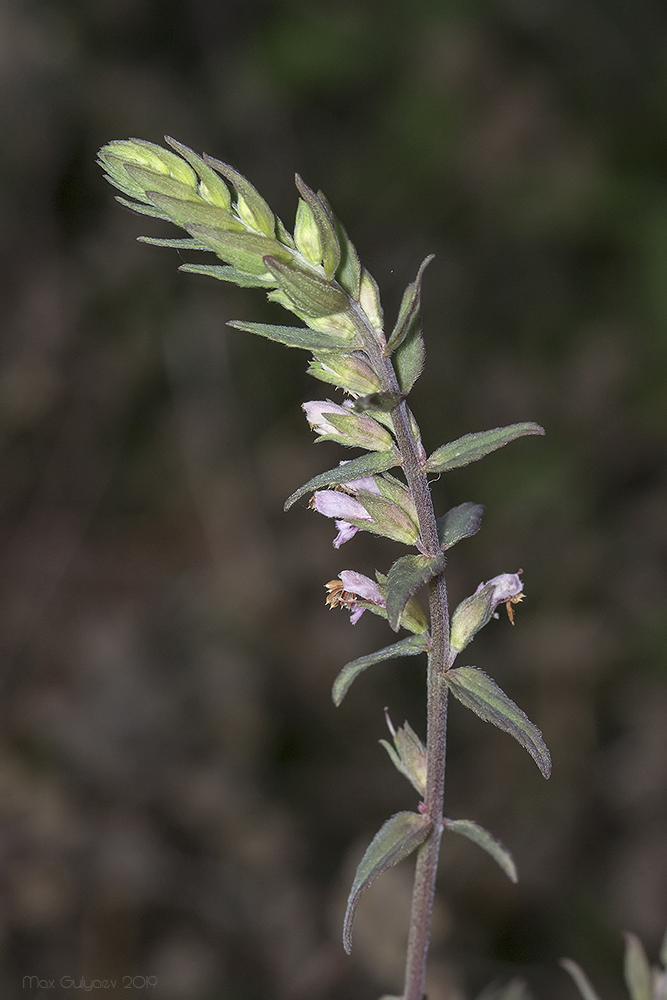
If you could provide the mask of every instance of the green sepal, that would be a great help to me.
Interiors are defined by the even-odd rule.
[[[371,274],[362,266],[359,295],[359,301],[360,305],[371,324],[377,332],[381,332],[383,327],[383,310],[381,304],[379,289],[377,283]],[[384,343],[384,336],[382,335],[379,339]]]
[[[422,333],[419,325],[415,324],[410,332],[394,352],[392,361],[403,397],[408,395],[423,370],[425,358],[425,348]]]
[[[406,545],[415,545],[419,537],[418,527],[406,512],[390,500],[364,491],[357,491],[356,496],[373,520],[356,520],[352,518],[345,519],[361,530],[366,530]]]
[[[653,1000],[652,973],[648,960],[641,942],[633,933],[625,933],[624,976],[631,1000]]]
[[[285,502],[284,509],[288,510],[299,498],[308,493],[326,487],[336,485],[367,476],[381,473],[401,463],[401,458],[395,451],[382,453],[378,452],[366,454],[340,465],[333,469],[315,476],[291,495]]]
[[[354,660],[345,665],[335,679],[332,689],[332,699],[335,705],[339,707],[355,679],[370,666],[394,658],[417,655],[428,650],[428,643],[426,637],[422,634],[410,636],[380,650]]]
[[[315,356],[308,369],[308,373],[322,381],[354,393],[369,394],[375,393],[380,387],[379,379],[373,370],[366,362],[362,354],[349,354],[343,355],[329,351]]]
[[[487,431],[468,434],[437,449],[428,459],[423,469],[428,472],[443,472],[464,466],[480,459],[496,450],[521,437],[531,435],[544,435],[545,431],[541,426],[533,422],[524,422],[497,428]]]
[[[271,288],[275,287],[275,280],[272,275],[258,275],[246,274],[234,267],[222,265],[206,265],[184,264],[179,266],[178,270],[183,272],[200,274],[213,277],[217,279],[233,283],[241,287],[258,287]]]
[[[145,140],[131,138],[126,140],[115,140],[102,147],[98,154],[98,161],[111,175],[113,183],[118,187],[138,196],[142,196],[142,192],[130,178],[126,171],[126,166],[138,166],[148,170],[157,178],[171,177],[196,191],[197,177],[189,165],[172,152]]]
[[[432,254],[425,258],[420,267],[414,282],[408,285],[403,296],[396,324],[388,341],[384,352],[387,357],[420,325],[421,284],[424,271],[430,262],[435,258]]]
[[[290,255],[289,251],[276,241],[260,234],[244,232],[233,232],[227,229],[195,224],[184,225],[189,233],[203,242],[221,258],[244,273],[263,275],[269,271],[264,262],[264,256],[279,254],[287,259]]]
[[[445,819],[444,824],[446,829],[464,836],[478,845],[492,857],[513,883],[517,882],[518,878],[514,861],[511,854],[500,841],[495,838],[485,829],[473,821],[467,820],[455,820]]]
[[[562,958],[559,964],[567,971],[574,981],[583,999],[584,1000],[600,1000],[600,999],[582,968],[575,962],[566,958]]]
[[[334,226],[338,239],[341,252],[341,260],[336,274],[336,278],[341,286],[355,301],[359,301],[361,277],[361,266],[358,255],[354,246],[350,240],[344,227],[340,221],[334,217]],[[317,193],[323,198],[321,191]]]
[[[444,552],[465,538],[471,537],[480,530],[484,506],[471,502],[466,502],[452,508],[444,515],[436,520],[440,545]]]
[[[217,173],[198,155],[193,150],[169,136],[165,135],[165,141],[184,159],[193,167],[199,178],[199,195],[207,202],[227,210],[231,208],[231,197],[227,186]]]
[[[276,278],[281,289],[298,310],[305,316],[322,317],[346,311],[349,305],[348,299],[344,292],[315,275],[311,275],[278,259],[269,253],[264,259],[265,266]]]
[[[228,321],[226,325],[247,332],[256,334],[283,344],[287,346],[309,350],[320,350],[326,347],[332,348],[332,338],[313,331],[308,328],[302,328],[256,323],[248,323],[241,321]]]
[[[302,198],[312,214],[313,219],[318,232],[321,255],[321,260],[328,282],[333,279],[341,260],[341,251],[333,224],[325,207],[313,190],[309,188],[297,173],[295,177],[296,186]]]
[[[406,720],[403,726],[395,730],[386,708],[385,713],[394,744],[393,747],[388,741],[383,739],[379,741],[386,751],[395,767],[413,786],[422,798],[426,796],[427,773],[427,755],[425,746]]]
[[[531,722],[525,714],[505,693],[492,678],[476,667],[462,667],[448,670],[444,675],[444,679],[454,696],[464,705],[485,721],[512,735],[531,755],[545,778],[549,777],[551,770],[551,759],[549,751],[543,740],[541,731]]]
[[[251,227],[269,237],[274,237],[276,228],[275,218],[268,204],[254,187],[243,175],[227,164],[204,153],[205,163],[223,176],[233,185],[237,194],[237,210],[241,218]]]
[[[141,203],[131,201],[120,196],[115,196],[115,201],[137,213],[169,222],[174,221],[167,215],[158,211],[152,206]],[[104,174],[104,178],[117,187],[116,182],[110,177]]]
[[[166,247],[189,250],[206,251],[210,252],[210,247],[190,237],[170,239],[162,239],[143,236],[136,237],[138,242],[160,247]]]
[[[405,810],[396,814],[386,821],[371,842],[358,866],[353,884],[348,899],[343,928],[343,943],[346,953],[350,955],[352,926],[357,906],[361,895],[380,874],[399,863],[407,857],[427,839],[433,823],[426,816]]]
[[[401,626],[416,634],[428,635],[428,624],[425,613],[416,598],[412,597],[408,601],[401,617]],[[359,601],[358,604],[362,605],[380,617],[387,618],[386,608]],[[376,570],[376,579],[382,595],[386,599],[387,576]]]
[[[398,507],[406,513],[417,529],[418,527],[418,517],[415,504],[412,496],[404,484],[390,474],[386,473],[375,478],[375,482],[382,496],[386,499],[390,500]]]
[[[387,619],[390,626],[394,631],[398,630],[401,615],[407,602],[420,588],[444,569],[446,559],[442,552],[435,556],[421,555],[406,555],[395,561],[390,570],[387,579]]]

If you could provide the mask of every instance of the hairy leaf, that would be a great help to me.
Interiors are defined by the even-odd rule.
[[[410,332],[396,350],[393,355],[392,360],[402,394],[406,396],[411,390],[424,367],[425,351],[423,337],[419,325],[415,324]]]
[[[452,508],[443,516],[437,519],[437,525],[438,535],[442,549],[446,551],[461,540],[472,536],[480,530],[484,506],[471,502],[466,502]]]
[[[626,946],[624,960],[624,973],[626,984],[632,1000],[652,1000],[653,993],[652,986],[652,975],[650,966],[643,947],[640,941],[634,934],[626,933],[625,938]]]
[[[351,950],[351,936],[354,917],[361,894],[367,889],[377,876],[405,859],[428,837],[432,824],[427,817],[417,813],[406,811],[395,814],[385,822],[368,847],[358,867],[348,899],[344,922],[343,941],[345,951],[349,954]]]
[[[220,265],[207,265],[183,264],[177,269],[183,272],[200,274],[213,277],[217,279],[234,283],[241,287],[260,287],[273,288],[277,284],[272,275],[267,276],[247,274],[232,266]]]
[[[349,304],[348,298],[342,290],[314,275],[309,274],[270,255],[263,259],[267,269],[275,276],[280,287],[297,309],[306,316],[323,317],[345,311]]]
[[[396,560],[390,569],[387,580],[387,620],[394,631],[398,630],[401,615],[409,598],[413,596],[423,585],[443,570],[445,563],[444,553],[436,556],[418,555],[407,555]]]
[[[531,755],[545,778],[549,777],[551,770],[551,758],[540,731],[528,718],[525,714],[502,690],[492,678],[476,667],[462,667],[449,670],[444,675],[445,681],[456,698],[481,718],[513,736]]]
[[[229,165],[204,153],[204,159],[207,164],[224,177],[234,186],[238,196],[237,207],[240,216],[251,226],[267,236],[273,236],[275,232],[275,218],[269,206],[250,182],[241,174]]]
[[[566,958],[560,959],[560,964],[570,975],[578,988],[583,1000],[599,1000],[598,995],[581,967],[575,962]]]
[[[340,484],[356,479],[383,472],[399,464],[401,460],[395,451],[382,453],[376,452],[366,454],[340,465],[333,469],[314,477],[292,494],[283,505],[285,510],[289,509],[299,498],[307,493],[329,486]]]
[[[396,324],[388,341],[384,352],[387,357],[419,326],[420,318],[421,294],[421,284],[424,271],[430,262],[435,258],[432,254],[424,259],[418,271],[415,281],[408,285],[403,296]]]
[[[248,323],[241,321],[230,321],[225,325],[247,332],[256,334],[283,344],[287,346],[309,350],[321,350],[325,348],[331,349],[333,341],[332,337],[325,334],[321,334],[306,328],[301,328],[286,326],[277,326],[259,323]]]
[[[516,883],[518,879],[516,868],[511,853],[495,838],[481,826],[471,820],[453,820],[445,819],[445,825],[446,829],[464,836],[475,843],[487,852],[498,864],[512,882]]]
[[[464,466],[480,459],[518,438],[529,435],[544,435],[545,431],[541,426],[533,422],[525,422],[497,428],[487,431],[468,434],[437,449],[428,459],[425,465],[426,472],[443,472]]]
[[[138,236],[136,241],[160,247],[170,247],[180,249],[204,251],[210,252],[210,247],[190,237],[171,239],[162,239],[142,236]]]
[[[226,210],[201,201],[186,200],[161,192],[147,190],[145,197],[161,211],[168,215],[172,222],[184,228],[196,225],[200,225],[214,229],[239,233],[243,232],[243,225]]]
[[[263,275],[268,271],[263,258],[269,255],[289,257],[289,251],[276,241],[258,233],[234,232],[205,225],[193,224],[186,224],[185,227],[190,234],[204,243],[222,259],[245,273]]]
[[[428,647],[424,634],[410,636],[378,651],[359,658],[346,664],[335,679],[332,689],[332,700],[338,708],[355,679],[370,666],[383,661],[404,656],[414,656],[426,651]]]
[[[173,221],[169,216],[156,210],[153,206],[131,201],[120,196],[115,196],[116,201],[125,207],[127,207],[137,213],[156,218],[169,222]],[[115,186],[118,186],[113,179],[105,174],[105,179]]]

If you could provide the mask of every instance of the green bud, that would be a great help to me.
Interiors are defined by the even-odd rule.
[[[360,354],[337,354],[327,352],[314,358],[311,362],[308,370],[310,374],[322,381],[332,384],[353,394],[362,396],[378,392],[381,387],[380,381],[371,367],[363,359]]]
[[[322,317],[346,311],[349,304],[346,294],[340,289],[313,274],[308,273],[268,255],[264,260],[267,269],[274,275],[281,289],[299,312],[305,316]]]
[[[231,197],[228,188],[220,177],[204,160],[188,147],[178,142],[169,136],[165,136],[165,139],[173,149],[177,151],[195,170],[199,178],[198,193],[202,199],[212,205],[228,210],[231,206]]]
[[[154,175],[154,185],[158,183],[159,178],[171,178],[193,191],[197,190],[197,176],[188,164],[173,153],[147,141],[135,139],[113,141],[102,147],[98,154],[98,160],[101,166],[106,169],[112,183],[129,194],[142,197],[143,189],[129,177],[126,168],[132,166],[144,169]],[[155,185],[153,189],[161,190]]]
[[[425,797],[427,774],[427,764],[426,749],[419,738],[406,721],[403,726],[395,730],[387,710],[385,710],[386,721],[393,740],[393,747],[385,740],[379,741],[386,750],[398,771],[406,777],[421,796]]]
[[[319,265],[322,260],[322,248],[318,228],[312,211],[304,199],[299,199],[295,223],[294,238],[297,248],[310,263]]]
[[[383,312],[380,300],[379,290],[376,281],[364,267],[362,271],[359,298],[361,307],[372,325],[376,331],[382,331],[383,327]]]
[[[276,222],[275,217],[267,203],[249,181],[241,174],[230,166],[204,153],[205,163],[223,176],[234,186],[237,197],[236,209],[241,219],[251,228],[270,237],[275,236]]]
[[[499,604],[506,603],[509,619],[513,622],[512,605],[523,599],[522,586],[519,574],[501,574],[485,584],[481,584],[475,593],[463,601],[456,609],[452,617],[450,643],[452,652],[458,654],[473,638],[476,633],[489,622]]]

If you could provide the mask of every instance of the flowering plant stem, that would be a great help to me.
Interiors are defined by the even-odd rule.
[[[353,625],[367,609],[385,618],[396,633],[402,626],[412,635],[345,665],[334,682],[331,698],[339,706],[355,678],[369,666],[392,658],[428,653],[426,747],[407,722],[397,730],[387,717],[393,745],[381,740],[393,763],[422,797],[418,810],[397,812],[383,824],[362,858],[351,889],[344,922],[343,945],[350,953],[354,914],[361,894],[377,876],[418,849],[403,996],[392,1000],[422,1000],[441,838],[445,828],[466,837],[488,852],[513,882],[518,878],[510,852],[474,821],[448,819],[443,815],[448,691],[484,720],[511,734],[533,757],[546,778],[550,773],[550,757],[539,730],[487,674],[475,667],[452,668],[456,658],[503,603],[513,623],[512,606],[523,598],[520,574],[503,573],[482,584],[455,609],[450,623],[445,575],[445,551],[480,530],[483,506],[464,502],[437,519],[427,478],[471,463],[522,436],[545,433],[531,421],[467,435],[443,445],[427,457],[416,421],[405,401],[423,369],[424,349],[420,319],[421,281],[429,256],[405,291],[394,330],[386,337],[378,289],[324,195],[311,190],[297,175],[300,198],[293,237],[248,180],[230,166],[166,138],[174,152],[141,140],[114,141],[98,154],[110,182],[133,200],[117,199],[138,213],[171,221],[188,232],[188,239],[141,238],[160,246],[215,253],[224,264],[184,264],[181,269],[247,287],[268,288],[268,296],[306,323],[299,327],[233,322],[232,326],[312,353],[309,373],[350,396],[340,404],[320,399],[302,405],[317,440],[330,440],[367,452],[311,479],[288,498],[285,507],[311,492],[310,508],[337,521],[336,549],[363,529],[417,549],[418,554],[399,556],[386,575],[376,572],[377,582],[354,570],[341,570],[339,578],[326,583],[328,606],[349,609]],[[430,622],[414,595],[428,585]],[[398,467],[405,481],[388,473]]]

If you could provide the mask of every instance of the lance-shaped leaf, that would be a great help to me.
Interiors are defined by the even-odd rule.
[[[276,278],[280,287],[297,309],[305,315],[316,317],[323,317],[345,311],[349,305],[348,298],[342,290],[315,275],[311,275],[272,256],[266,256],[264,260],[266,267]]]
[[[299,498],[308,493],[329,486],[337,485],[367,476],[383,472],[395,466],[400,464],[401,460],[395,451],[389,452],[373,452],[344,463],[333,469],[315,476],[291,495],[284,504],[284,509],[288,510]]]
[[[157,210],[151,205],[146,205],[136,202],[134,202],[119,196],[115,196],[115,200],[122,205],[132,210],[138,214],[142,214],[151,217],[160,219],[169,222],[173,221],[169,216]],[[116,186],[115,181],[107,176],[104,178]]]
[[[396,324],[391,334],[384,352],[387,357],[414,331],[415,326],[419,327],[420,319],[421,293],[421,284],[424,271],[430,262],[434,259],[434,255],[429,255],[423,261],[418,271],[415,281],[408,285],[403,296]]]
[[[445,819],[445,828],[453,832],[458,833],[477,844],[493,858],[512,882],[516,883],[518,879],[515,865],[511,854],[500,841],[495,838],[481,826],[471,820],[455,820]]]
[[[200,200],[187,200],[163,191],[146,190],[145,199],[149,201],[165,214],[176,224],[184,228],[196,225],[200,225],[221,230],[242,233],[244,229],[242,223],[225,210]],[[178,183],[172,182],[173,186]]]
[[[414,656],[426,651],[428,647],[426,638],[423,634],[413,635],[371,654],[359,658],[346,664],[335,679],[332,689],[332,699],[335,705],[339,707],[355,679],[369,667],[377,663],[404,656]]]
[[[241,287],[256,287],[275,288],[276,282],[272,275],[254,275],[245,273],[232,266],[184,264],[177,269],[182,272],[200,274],[236,284]]]
[[[392,362],[394,366],[402,394],[406,397],[424,368],[425,352],[423,337],[419,325],[415,324],[410,332],[395,351],[392,358]]]
[[[626,944],[624,960],[624,976],[631,1000],[652,1000],[653,994],[651,969],[642,944],[634,934],[628,933],[624,935]]]
[[[229,321],[226,325],[247,332],[256,334],[283,344],[287,346],[309,350],[321,350],[326,347],[331,348],[335,342],[331,336],[319,333],[308,328],[300,328],[285,326],[277,326],[259,323],[248,323],[240,321]]]
[[[245,273],[264,275],[268,271],[263,258],[270,254],[289,257],[289,251],[276,241],[257,233],[239,232],[231,232],[224,229],[204,225],[183,223],[189,233],[206,245],[222,259]]]
[[[143,236],[139,236],[136,241],[160,247],[168,247],[180,249],[204,251],[210,251],[210,247],[190,237],[170,239],[162,239]]]
[[[318,232],[321,252],[321,260],[328,281],[332,280],[341,261],[341,251],[332,221],[325,207],[313,190],[309,188],[298,174],[296,174],[296,186],[301,196],[311,212]]]
[[[470,502],[466,502],[452,508],[443,516],[437,519],[437,525],[438,535],[442,549],[446,551],[461,540],[472,536],[480,530],[484,506]]]
[[[445,563],[444,554],[440,553],[436,556],[420,555],[408,555],[400,558],[392,565],[387,578],[387,620],[394,631],[398,630],[401,615],[407,602],[421,587],[444,569]]]
[[[350,240],[344,227],[338,219],[334,217],[334,226],[339,242],[341,253],[341,260],[336,275],[337,280],[343,289],[354,299],[358,301],[360,294],[361,272],[361,265],[355,248]],[[317,193],[326,205],[322,192]]]
[[[348,900],[344,922],[343,941],[345,951],[349,954],[351,950],[351,940],[352,926],[356,909],[361,895],[379,875],[406,858],[421,844],[426,840],[432,825],[431,821],[425,816],[407,811],[396,813],[385,822],[368,847],[358,867]]]
[[[455,697],[463,704],[474,712],[481,718],[513,736],[531,755],[545,778],[549,777],[551,770],[551,758],[540,731],[528,718],[525,714],[502,690],[492,678],[476,667],[462,667],[448,670],[444,675],[445,681]]]
[[[250,182],[241,174],[230,166],[204,153],[204,159],[207,164],[233,184],[237,194],[237,210],[244,221],[253,228],[268,236],[273,236],[275,232],[275,218],[269,206]]]
[[[437,449],[428,459],[424,469],[429,472],[442,472],[465,466],[484,457],[496,450],[521,437],[531,435],[544,435],[545,431],[541,426],[533,422],[524,422],[466,435]]]
[[[599,1000],[599,997],[582,968],[575,962],[566,958],[560,959],[560,964],[570,975],[578,988],[583,1000]]]
[[[231,198],[228,188],[217,173],[197,154],[191,149],[169,136],[165,136],[165,141],[193,167],[200,179],[199,186],[199,194],[210,203],[226,209],[231,207]]]

